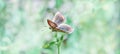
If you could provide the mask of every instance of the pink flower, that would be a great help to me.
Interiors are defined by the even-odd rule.
[[[65,20],[64,16],[59,12],[57,12],[52,20],[47,19],[48,25],[49,25],[51,30],[54,32],[62,32],[69,33],[69,34],[73,32],[73,28],[72,27],[68,25],[63,23]]]

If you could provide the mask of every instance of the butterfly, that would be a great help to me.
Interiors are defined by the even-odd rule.
[[[69,34],[73,32],[73,29],[70,25],[64,24],[65,19],[63,15],[59,12],[57,12],[52,20],[47,19],[47,22],[50,27],[50,29],[54,32],[61,32],[68,33]]]

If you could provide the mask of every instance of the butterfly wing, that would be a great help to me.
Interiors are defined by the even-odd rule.
[[[74,29],[70,26],[66,24],[61,24],[56,28],[59,29],[61,31],[71,34],[69,33],[72,33]]]
[[[48,19],[47,18],[48,25],[51,26],[49,27],[53,29],[57,27],[57,24]]]
[[[59,25],[65,21],[65,19],[63,15],[59,12],[57,12],[54,17],[52,21],[56,23],[58,25]]]

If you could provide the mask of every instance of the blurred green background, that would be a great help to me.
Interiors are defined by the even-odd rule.
[[[66,36],[64,42],[62,43],[61,50],[61,54],[120,54],[120,0],[0,0],[0,54],[57,54],[56,48],[57,47],[53,46],[47,48],[43,48],[43,45],[53,39],[53,35],[47,23],[47,19],[52,19],[57,11],[59,11],[63,14],[66,19],[66,21],[65,23],[70,25],[74,28],[74,32],[73,33]]]

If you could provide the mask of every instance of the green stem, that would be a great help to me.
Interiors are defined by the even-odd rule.
[[[59,45],[57,46],[58,50],[58,54],[60,54],[60,46]]]
[[[60,45],[61,43],[58,37],[57,38],[57,33],[56,31],[56,36],[55,36],[57,44],[56,43],[57,47],[58,54],[60,54]]]
[[[55,35],[56,41],[57,45],[56,43],[58,54],[60,54],[60,48],[61,44],[63,41],[63,39],[64,35],[63,35],[59,38],[58,39],[57,33],[57,31]]]

